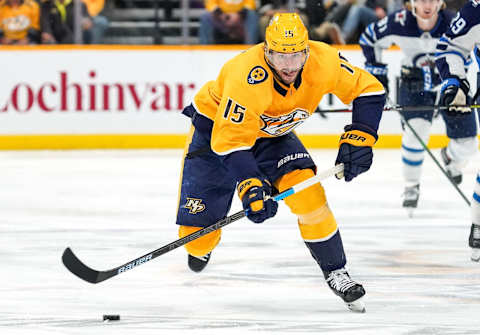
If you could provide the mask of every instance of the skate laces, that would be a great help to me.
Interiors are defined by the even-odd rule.
[[[326,280],[329,285],[336,290],[341,292],[345,292],[346,291],[350,288],[358,284],[350,278],[348,273],[344,268],[340,268],[342,269],[335,270],[329,273],[328,277]]]

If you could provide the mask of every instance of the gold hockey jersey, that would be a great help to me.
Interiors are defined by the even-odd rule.
[[[40,29],[40,9],[38,4],[33,0],[23,0],[20,6],[9,6],[7,2],[5,1],[0,2],[0,29],[4,32],[5,37],[16,40],[22,39],[26,37],[29,29],[32,28],[38,30]]]
[[[194,106],[197,112],[213,121],[213,127],[211,137],[211,146],[213,151],[220,155],[225,155],[238,150],[249,150],[255,143],[257,138],[281,136],[293,130],[307,119],[314,111],[325,94],[332,93],[346,104],[351,103],[356,97],[381,95],[385,93],[382,85],[375,77],[364,70],[352,65],[334,48],[322,42],[309,41],[310,54],[302,71],[291,85],[287,86],[276,79],[264,56],[263,42],[236,56],[225,64],[216,80],[206,83],[194,97]]]

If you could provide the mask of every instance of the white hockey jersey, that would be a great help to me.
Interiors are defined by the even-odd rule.
[[[457,14],[452,21],[449,29],[440,39],[436,49],[435,60],[441,76],[444,79],[456,76],[461,79],[466,78],[466,72],[465,68],[470,62],[470,53],[477,45],[476,55],[480,57],[478,48],[480,45],[480,0],[470,0]]]
[[[434,63],[434,56],[437,44],[441,36],[447,31],[450,22],[453,17],[453,13],[443,10],[439,11],[438,19],[434,28],[430,32],[422,31],[417,24],[417,20],[410,11],[406,9],[402,9],[391,14],[379,21],[369,25],[362,34],[360,38],[359,43],[362,48],[367,63],[382,63],[382,50],[387,48],[394,44],[400,47],[405,56],[402,60],[402,65],[410,67],[416,67],[421,68],[427,65]]]

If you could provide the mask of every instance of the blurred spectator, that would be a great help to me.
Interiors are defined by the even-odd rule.
[[[84,43],[91,44],[99,44],[102,42],[104,34],[108,27],[109,23],[108,19],[103,15],[101,15],[105,5],[105,0],[81,0],[86,4],[87,8],[92,20],[93,25],[86,37]]]
[[[40,34],[39,30],[40,28],[40,9],[38,4],[32,0],[5,0],[0,2],[0,38],[1,44],[7,45],[9,44],[24,45],[38,43]]]
[[[49,43],[70,44],[74,43],[74,0],[45,0],[42,4],[42,16],[41,20],[42,34],[42,43]],[[88,40],[91,34],[90,29],[94,25],[84,2],[80,2],[82,19],[81,22],[82,36],[83,40]]]
[[[387,14],[390,14],[394,12],[404,8],[404,2],[409,0],[387,0]],[[460,1],[466,1],[464,0],[458,0]]]
[[[371,23],[379,20],[383,18],[387,15],[387,0],[358,0],[353,2],[352,2],[347,14],[342,25],[342,32],[345,40],[349,43],[357,43],[359,36],[366,26]]]
[[[338,42],[356,43],[360,34],[367,25],[380,19],[386,16],[387,10],[387,3],[391,0],[328,0],[322,5],[323,9],[319,10],[320,5],[317,1],[311,0],[307,0],[307,9],[310,4],[313,8],[317,7],[317,11],[320,10],[319,17],[324,17],[324,22],[317,28],[312,31],[318,35],[318,39],[322,40],[327,36],[333,39],[332,43],[339,44],[345,44]],[[341,36],[336,36],[339,25],[341,28]],[[310,13],[309,8],[306,13]],[[332,26],[337,28],[333,30]]]
[[[335,22],[330,21],[326,21],[327,14],[336,6],[334,1],[323,2],[322,0],[306,0],[306,14],[308,18],[309,25],[308,26],[309,32],[312,39],[324,42],[330,44],[339,44],[337,45],[345,44],[339,25]]]
[[[258,16],[255,10],[256,6],[254,0],[205,0],[205,6],[207,13],[203,14],[200,18],[199,39],[201,44],[227,44],[236,43],[255,44],[259,42]]]

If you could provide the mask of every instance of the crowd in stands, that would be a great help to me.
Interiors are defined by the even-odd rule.
[[[309,30],[310,37],[315,40],[319,40],[331,44],[357,44],[360,35],[368,24],[374,22],[403,7],[406,0],[305,0],[305,8],[301,10],[296,10]],[[264,40],[263,35],[266,27],[275,12],[288,12],[288,0],[260,0],[257,7],[254,0],[205,0],[207,12],[202,16],[199,36],[200,44],[244,43],[249,44]],[[464,4],[466,0],[445,0],[448,9],[456,11]]]
[[[83,30],[80,37],[74,37],[75,15],[74,0],[0,0],[0,44],[70,44],[79,41],[85,44],[101,44],[110,22],[104,11],[106,0],[81,0],[81,21],[78,25]],[[205,12],[199,17],[198,40],[200,44],[254,44],[263,40],[265,29],[274,13],[288,11],[288,0],[191,0],[191,5],[205,7]],[[310,38],[332,44],[342,44],[357,43],[359,36],[367,25],[380,19],[404,6],[404,0],[305,0],[303,8],[297,11],[309,30]],[[466,0],[445,0],[448,9],[455,11],[464,4]]]
[[[6,45],[49,44],[71,44],[76,41],[74,35],[75,17],[75,8],[73,0],[0,0],[0,38],[1,44]],[[96,44],[101,43],[104,34],[108,26],[108,19],[101,14],[105,4],[105,0],[81,0],[80,5],[81,21],[79,25],[82,31],[80,38],[80,43],[91,44]]]

